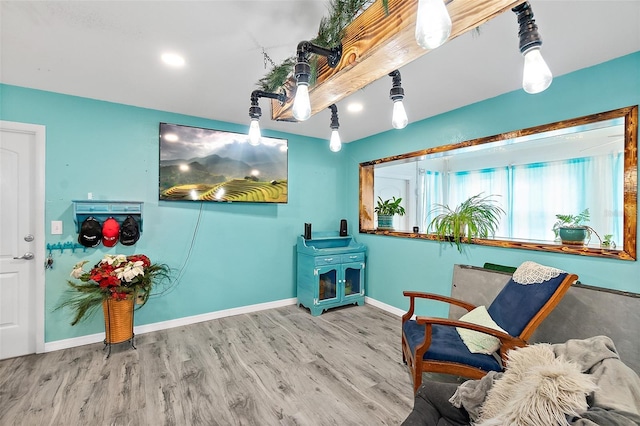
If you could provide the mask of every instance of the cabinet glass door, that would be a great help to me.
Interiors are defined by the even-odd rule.
[[[321,301],[331,299],[335,299],[337,294],[336,292],[337,276],[337,269],[334,268],[323,272],[321,268],[319,275],[319,300]]]
[[[362,273],[361,264],[357,263],[359,264],[345,265],[344,274],[344,293],[345,297],[352,295],[361,293],[361,286],[362,284],[361,279]]]

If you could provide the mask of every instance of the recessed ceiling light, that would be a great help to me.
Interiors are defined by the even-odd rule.
[[[354,113],[361,112],[363,109],[363,104],[358,102],[352,102],[347,105],[347,110],[350,112]]]
[[[171,53],[164,53],[161,57],[162,61],[166,64],[175,67],[180,67],[184,65],[185,61],[183,57],[177,54]]]

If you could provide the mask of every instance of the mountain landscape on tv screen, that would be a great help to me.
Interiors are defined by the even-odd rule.
[[[231,143],[221,144],[214,152],[204,156],[193,156],[178,158],[160,158],[159,185],[160,200],[270,202],[287,203],[287,185],[288,169],[286,143],[252,146],[243,141],[238,141]]]

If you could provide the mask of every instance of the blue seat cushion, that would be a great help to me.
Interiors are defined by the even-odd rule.
[[[493,320],[511,336],[519,336],[526,326],[547,302],[557,289],[567,275],[567,273],[561,273],[556,277],[540,283],[523,285],[516,283],[512,277],[507,284],[496,297],[487,310]]]
[[[436,324],[432,326],[432,338],[430,346],[423,358],[425,360],[434,360],[455,362],[472,366],[479,368],[485,371],[502,371],[502,367],[496,358],[490,355],[475,353],[471,353],[460,337],[455,327],[444,326]],[[413,320],[409,320],[403,324],[403,332],[413,354],[417,347],[424,341],[425,331],[425,325],[418,324]]]

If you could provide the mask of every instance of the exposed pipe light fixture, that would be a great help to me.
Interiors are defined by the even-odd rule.
[[[297,85],[295,99],[293,104],[292,111],[294,118],[299,121],[306,121],[311,115],[311,107],[308,89],[311,71],[308,58],[309,53],[326,56],[329,67],[335,68],[341,59],[342,51],[342,45],[332,49],[329,49],[315,45],[308,41],[301,41],[297,47],[297,61],[294,68],[294,74],[297,81]]]
[[[403,129],[408,123],[408,118],[403,104],[404,90],[401,86],[401,74],[397,69],[388,74],[392,79],[392,87],[390,91],[390,98],[393,102],[392,126],[396,129]]]
[[[256,146],[260,144],[261,137],[261,133],[259,125],[259,119],[262,114],[258,102],[259,98],[264,97],[278,100],[282,106],[285,104],[286,98],[286,91],[284,90],[280,93],[272,93],[256,90],[251,93],[251,105],[249,110],[249,114],[251,121],[248,134],[250,145]]]
[[[432,50],[443,44],[449,37],[451,33],[452,23],[450,16],[445,5],[444,0],[419,0],[416,19],[416,24],[415,37],[417,42],[422,48]]]
[[[339,126],[337,110],[337,105],[333,104],[328,107],[331,111],[331,120],[330,124],[331,132],[329,147],[331,151],[336,152],[340,151],[342,147],[341,139],[338,132]]]
[[[547,89],[551,84],[553,77],[551,71],[542,56],[540,50],[542,44],[542,40],[539,34],[537,25],[535,24],[534,15],[529,2],[525,2],[513,8],[512,11],[516,14],[519,26],[519,48],[524,57],[523,84],[523,88],[527,93],[534,94],[539,93]]]

